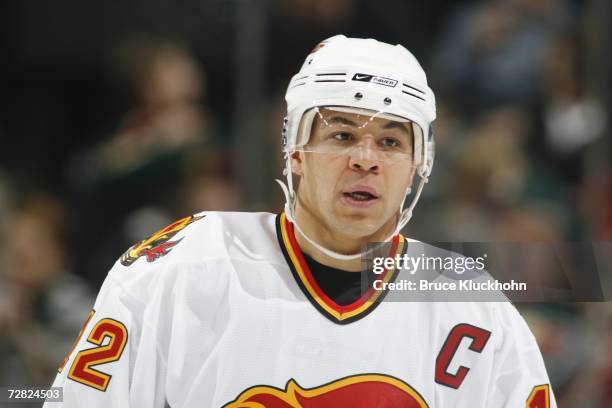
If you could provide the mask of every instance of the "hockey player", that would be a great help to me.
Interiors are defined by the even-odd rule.
[[[381,302],[386,290],[360,290],[362,246],[372,242],[388,242],[391,257],[404,252],[411,242],[398,233],[407,223],[433,166],[434,146],[430,123],[435,119],[435,98],[416,59],[405,48],[367,39],[355,39],[337,35],[319,44],[307,57],[300,71],[291,80],[286,94],[287,108],[282,144],[286,159],[286,206],[282,214],[205,212],[184,218],[130,248],[111,270],[75,346],[61,367],[53,386],[63,386],[64,407],[347,407],[514,407],[543,408],[556,406],[544,365],[532,333],[510,303]],[[391,283],[399,272],[389,267],[378,278]]]

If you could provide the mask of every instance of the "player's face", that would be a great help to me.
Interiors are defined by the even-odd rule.
[[[299,203],[321,224],[335,233],[363,238],[374,235],[383,228],[394,228],[399,208],[414,175],[415,169],[412,155],[413,137],[411,123],[397,122],[383,118],[374,118],[360,114],[323,109],[315,117],[309,142],[306,149],[293,155],[293,165],[296,173],[301,176],[298,194]]]

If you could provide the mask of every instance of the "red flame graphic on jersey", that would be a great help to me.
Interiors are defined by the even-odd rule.
[[[322,386],[309,389],[302,388],[291,378],[284,390],[268,386],[256,386],[245,391],[234,401],[225,405],[224,408],[333,408],[340,407],[363,408],[420,408],[427,407],[426,403],[418,393],[407,384],[391,376],[375,374],[365,374],[344,378]]]
[[[180,242],[182,238],[176,241],[169,241],[172,237],[192,223],[205,217],[192,215],[179,220],[153,234],[148,238],[139,242],[130,248],[121,256],[120,261],[124,266],[128,266],[144,255],[148,262],[152,262],[159,258],[168,254],[172,248]]]

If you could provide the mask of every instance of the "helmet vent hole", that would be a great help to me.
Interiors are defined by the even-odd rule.
[[[355,92],[354,98],[357,100],[361,100],[363,98],[363,94],[361,92],[357,92],[356,94]]]
[[[387,97],[385,97],[384,100],[383,100],[386,105],[390,105],[392,102],[391,98]]]

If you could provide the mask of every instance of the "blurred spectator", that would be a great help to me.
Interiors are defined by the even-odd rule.
[[[181,214],[191,214],[205,210],[210,211],[237,211],[241,210],[239,186],[234,174],[231,158],[219,152],[209,152],[205,155],[193,155],[185,164],[185,179],[181,196]]]
[[[118,65],[128,79],[135,93],[137,105],[122,121],[115,135],[88,153],[81,164],[85,173],[75,172],[69,175],[79,185],[89,182],[123,177],[140,169],[162,156],[176,153],[189,147],[206,142],[212,127],[211,119],[206,111],[199,106],[205,94],[205,76],[189,51],[178,44],[164,40],[135,39],[124,44],[118,49]]]
[[[558,243],[563,241],[563,238],[566,234],[566,225],[565,220],[560,212],[558,206],[533,201],[528,204],[520,206],[514,206],[501,211],[496,219],[495,228],[494,241],[507,242],[525,242]]]
[[[590,96],[585,86],[584,58],[581,54],[585,48],[577,36],[569,36],[562,39],[556,44],[548,62],[546,114],[545,119],[547,138],[551,149],[556,153],[562,155],[574,152],[591,143],[601,136],[606,124],[605,114],[599,103]]]
[[[522,111],[514,108],[505,108],[490,112],[482,117],[477,123],[465,130],[461,140],[446,140],[438,150],[442,150],[441,158],[447,162],[436,168],[453,169],[445,176],[447,188],[436,209],[437,217],[442,216],[444,220],[441,224],[439,234],[442,239],[464,241],[488,241],[493,233],[494,218],[498,208],[517,203],[523,196],[527,187],[528,163],[521,146],[526,130],[526,120]],[[440,224],[440,221],[431,224]]]
[[[188,156],[199,151],[205,152],[216,141],[215,120],[202,105],[205,95],[205,74],[188,49],[178,43],[164,39],[136,38],[123,43],[117,50],[117,66],[129,81],[136,97],[136,106],[122,120],[117,132],[108,139],[76,156],[67,170],[73,189],[75,206],[83,211],[76,213],[80,227],[78,242],[84,244],[77,252],[76,264],[79,270],[89,275],[95,283],[100,283],[116,257],[136,241],[144,238],[140,233],[150,233],[179,217],[180,193],[182,189],[184,162]],[[93,217],[90,208],[105,208],[103,214]]]
[[[2,363],[0,370],[0,385],[48,385],[77,335],[94,300],[87,284],[79,278],[69,272],[70,263],[66,249],[70,219],[66,210],[58,199],[50,195],[39,193],[25,198],[7,215],[2,224],[3,259],[0,268],[0,359]]]
[[[545,63],[554,39],[569,22],[569,10],[564,0],[539,0],[535,1],[515,0],[496,0],[463,4],[451,18],[442,36],[436,59],[437,80],[442,92],[450,92],[456,105],[465,114],[471,114],[487,108],[508,104],[530,104],[541,92],[541,84],[544,77]]]
[[[509,205],[517,203],[526,190],[528,181],[529,162],[522,148],[522,144],[528,133],[528,121],[524,113],[521,109],[513,107],[506,107],[490,111],[481,117],[468,133],[460,148],[456,151],[457,179],[451,188],[455,195],[460,199],[488,202],[501,205]]]
[[[452,137],[445,137],[438,147],[436,171],[447,170],[447,174],[432,176],[442,178],[446,187],[435,200],[435,216],[438,221],[441,215],[445,221],[439,227],[437,239],[489,241],[495,237],[504,238],[495,231],[498,218],[507,216],[507,210],[517,206],[552,208],[564,222],[563,235],[567,232],[566,226],[571,220],[566,219],[574,203],[570,202],[561,182],[538,161],[532,161],[524,148],[531,133],[531,122],[523,110],[511,105],[490,110],[469,127],[453,124],[458,130]],[[527,224],[532,218],[525,212]],[[445,116],[453,117],[448,112]]]
[[[586,80],[584,47],[579,36],[575,35],[569,35],[560,39],[555,45],[547,63],[547,71],[543,118],[543,124],[548,156],[552,165],[565,180],[575,183],[581,179],[584,165],[583,157],[586,148],[603,135],[606,125],[606,116],[603,108],[597,100],[591,95],[586,86]]]

